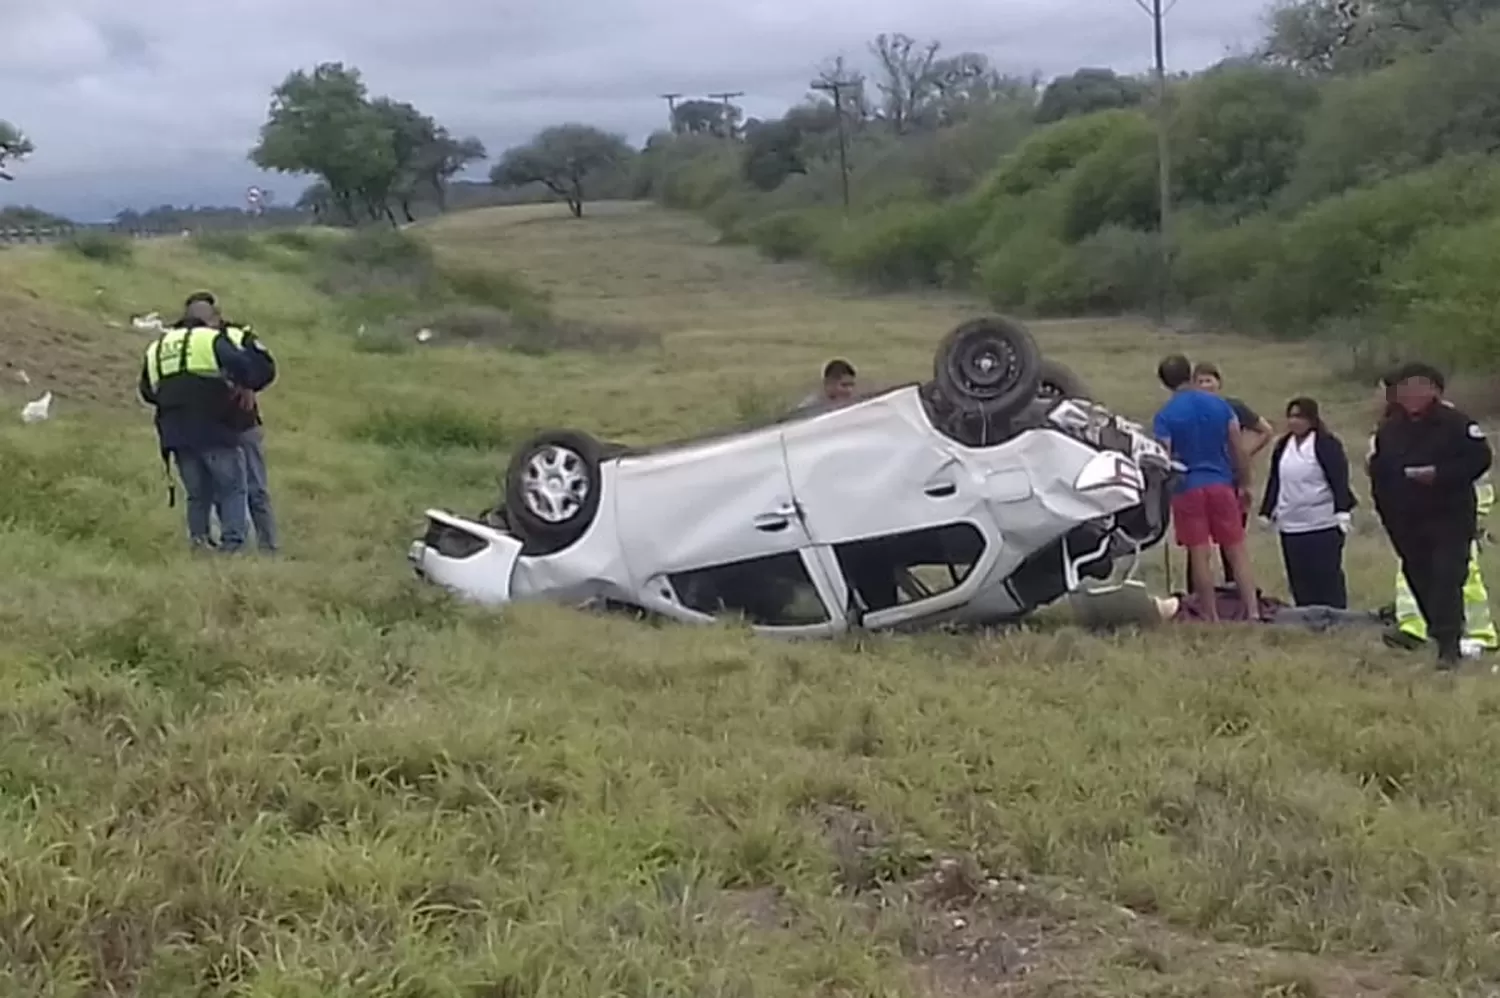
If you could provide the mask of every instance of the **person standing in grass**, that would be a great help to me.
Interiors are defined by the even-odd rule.
[[[276,521],[270,497],[267,468],[264,451],[264,431],[256,393],[268,387],[276,378],[276,364],[273,356],[248,325],[241,325],[227,321],[218,309],[215,297],[207,291],[201,291],[189,296],[185,305],[190,308],[196,303],[206,304],[213,312],[214,320],[235,346],[256,352],[265,367],[266,379],[257,391],[236,386],[237,408],[231,414],[231,424],[241,431],[240,444],[246,465],[248,509],[259,549],[266,553],[275,553],[278,548],[278,537]]]
[[[1193,369],[1193,380],[1198,389],[1224,398],[1234,412],[1238,422],[1248,461],[1253,462],[1254,458],[1265,449],[1274,437],[1274,429],[1269,422],[1240,398],[1222,395],[1223,379],[1221,369],[1215,364],[1208,362],[1198,362]],[[1233,585],[1235,580],[1228,560],[1221,550],[1220,555],[1226,583]],[[1189,592],[1194,591],[1193,569],[1190,562],[1187,568],[1187,588]],[[1242,510],[1241,521],[1248,528],[1249,509],[1248,501]]]
[[[1482,428],[1464,413],[1443,401],[1444,377],[1430,365],[1411,362],[1393,373],[1387,381],[1394,389],[1394,403],[1377,430],[1368,466],[1375,508],[1400,561],[1402,573],[1437,648],[1437,668],[1450,671],[1460,665],[1465,624],[1464,583],[1477,531],[1476,483],[1491,467],[1494,455]]]
[[[836,407],[852,400],[856,389],[856,371],[850,362],[840,357],[827,362],[823,370],[821,389],[805,397],[797,406],[798,410]]]
[[[1489,603],[1489,597],[1480,564],[1480,556],[1487,533],[1482,527],[1494,505],[1495,493],[1490,471],[1486,471],[1475,483],[1476,535],[1471,544],[1463,592],[1464,620],[1463,641],[1477,651],[1494,651],[1500,648],[1500,640]],[[1386,612],[1395,625],[1385,638],[1389,646],[1410,650],[1421,648],[1428,640],[1428,627],[1398,559],[1395,571],[1394,599]],[[1377,429],[1393,412],[1395,405],[1394,375],[1387,375],[1378,383],[1375,404]],[[1367,457],[1374,454],[1375,438],[1372,434]],[[1452,406],[1450,400],[1442,399],[1442,404]]]
[[[1289,401],[1286,411],[1288,430],[1273,447],[1260,516],[1278,532],[1286,575],[1295,605],[1348,608],[1347,585],[1343,565],[1344,546],[1356,501],[1350,486],[1348,457],[1343,444],[1323,423],[1317,401],[1300,396]]]
[[[1219,546],[1237,583],[1247,595],[1257,593],[1249,560],[1243,511],[1247,508],[1251,466],[1242,446],[1240,424],[1231,406],[1224,399],[1194,387],[1191,363],[1182,355],[1170,355],[1158,365],[1158,377],[1173,396],[1153,418],[1154,434],[1186,470],[1178,482],[1170,507],[1178,544],[1187,550],[1196,595],[1207,620],[1217,620],[1211,552],[1214,545]],[[1258,602],[1246,599],[1247,612],[1252,620],[1259,620]]]
[[[185,491],[186,518],[190,541],[195,548],[234,553],[243,548],[248,532],[248,506],[245,462],[240,443],[238,387],[256,391],[268,382],[268,373],[259,353],[237,346],[220,326],[215,308],[203,300],[190,301],[181,322],[165,330],[146,347],[137,389],[142,400],[153,407],[161,457],[169,472],[174,459]],[[212,536],[212,515],[217,510],[221,531],[217,543]]]

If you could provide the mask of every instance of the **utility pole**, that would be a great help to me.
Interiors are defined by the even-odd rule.
[[[658,96],[667,102],[669,113],[669,126],[672,133],[676,135],[677,129],[677,120],[675,116],[676,100],[684,95],[680,93],[665,93]]]
[[[1158,179],[1159,213],[1158,222],[1158,279],[1156,293],[1156,319],[1163,324],[1167,318],[1171,281],[1171,232],[1172,210],[1171,185],[1170,114],[1164,52],[1164,21],[1178,0],[1134,0],[1152,20],[1157,113]]]
[[[844,90],[857,85],[858,81],[848,79],[840,75],[834,75],[829,78],[825,78],[813,81],[809,86],[813,89],[831,94],[835,107],[841,187],[842,205],[846,217],[850,208],[849,171],[847,157],[847,140],[842,99]]]
[[[724,109],[724,115],[723,120],[727,138],[734,138],[734,124],[732,114],[732,106],[730,102],[733,98],[744,96],[744,92],[720,92],[707,94],[708,98],[722,101]]]

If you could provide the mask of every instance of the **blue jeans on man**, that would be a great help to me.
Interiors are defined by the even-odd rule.
[[[243,433],[240,439],[240,448],[244,456],[247,478],[247,495],[249,516],[254,526],[258,547],[264,552],[271,553],[277,551],[277,536],[276,525],[269,495],[268,480],[263,444],[264,439],[263,428],[258,425]]]
[[[190,541],[196,547],[214,549],[228,554],[243,549],[249,529],[246,464],[242,450],[237,447],[226,448],[180,449],[173,453],[184,488],[187,523]],[[220,534],[217,542],[211,537],[212,517],[216,512],[219,520]]]

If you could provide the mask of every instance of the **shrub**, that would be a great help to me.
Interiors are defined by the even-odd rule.
[[[1100,314],[1126,312],[1141,308],[1152,301],[1157,287],[1158,245],[1156,233],[1110,225],[1055,256],[1050,265],[1036,274],[1029,289],[1027,304],[1040,314]]]
[[[1404,342],[1415,347],[1424,355],[1442,364],[1493,371],[1500,368],[1500,284],[1495,281],[1495,247],[1500,244],[1500,218],[1493,217],[1461,228],[1429,229],[1399,258],[1393,261],[1381,278],[1380,302]]]
[[[59,244],[57,248],[64,253],[70,253],[91,261],[107,264],[126,264],[133,259],[135,248],[133,242],[129,237],[115,233],[92,231],[82,231],[74,234]]]
[[[820,238],[818,215],[805,209],[788,209],[751,221],[738,230],[740,236],[770,258],[779,261],[798,258],[808,255]]]
[[[825,256],[831,267],[842,274],[885,288],[950,285],[955,283],[955,245],[952,209],[928,203],[898,203],[857,217],[829,240]]]
[[[193,234],[192,241],[194,246],[203,252],[241,261],[252,259],[260,255],[261,248],[248,233],[236,231],[204,230]]]
[[[271,244],[286,249],[301,252],[306,252],[315,248],[315,241],[309,233],[301,229],[286,229],[273,231],[265,236],[266,241]]]

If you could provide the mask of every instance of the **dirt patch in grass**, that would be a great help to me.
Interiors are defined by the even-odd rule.
[[[0,291],[0,401],[21,403],[50,390],[57,399],[95,404],[120,405],[134,399],[143,342],[127,328],[109,329],[96,318],[38,301],[20,293]]]
[[[972,856],[951,856],[940,859],[918,878],[888,886],[863,901],[880,933],[895,940],[923,991],[937,998],[974,998],[998,994],[1025,996],[1203,995],[1227,998],[1404,998],[1431,993],[1429,984],[1380,961],[1297,953],[1225,943],[1190,935],[1157,919],[1090,899],[1081,891],[1057,883],[987,872]]]

